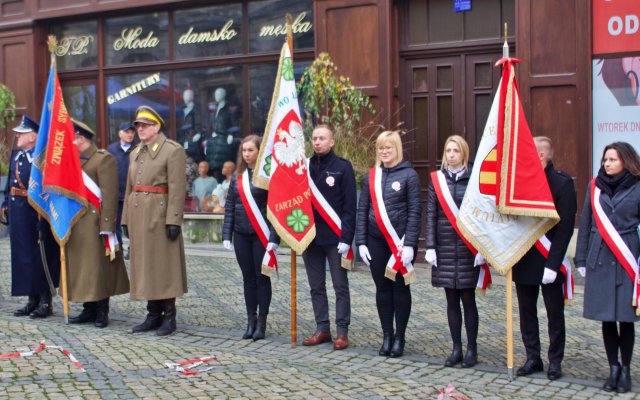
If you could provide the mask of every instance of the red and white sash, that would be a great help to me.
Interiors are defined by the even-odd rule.
[[[457,226],[457,217],[459,210],[449,190],[444,173],[440,170],[431,172],[431,180],[434,186],[435,192],[442,208],[450,223],[458,235],[468,248],[473,255],[476,256],[478,252],[464,237]],[[480,272],[476,287],[483,292],[488,288],[490,288],[492,283],[492,278],[489,266],[485,263],[480,266]]]
[[[385,276],[394,281],[397,273],[399,272],[403,275],[406,286],[415,281],[415,271],[412,264],[405,266],[402,262],[402,256],[404,236],[400,239],[392,224],[387,214],[383,198],[383,190],[381,186],[381,180],[382,172],[380,167],[375,167],[370,170],[369,183],[372,206],[377,223],[387,242],[392,254],[387,264],[385,272]]]
[[[100,213],[101,209],[102,195],[100,187],[82,170],[83,180],[86,190],[86,198]],[[116,252],[119,250],[119,243],[114,231],[105,233],[101,232],[100,234],[105,236],[105,255],[109,257],[110,261],[114,260]]]
[[[568,259],[565,256],[560,267],[560,271],[564,276],[565,278],[563,286],[564,299],[568,301],[572,300],[574,296],[574,279],[571,270],[571,265]],[[550,240],[544,234],[535,244],[536,249],[546,258],[548,258],[551,245]]]
[[[632,304],[636,309],[636,314],[640,315],[639,301],[638,297],[640,294],[640,279],[638,275],[639,268],[638,263],[631,251],[613,225],[602,208],[600,201],[601,190],[596,185],[596,179],[594,178],[591,183],[591,194],[592,212],[599,232],[607,245],[630,277],[634,287]]]
[[[250,181],[248,174],[248,170],[245,170],[242,175],[238,175],[237,180],[237,187],[242,203],[252,225],[261,242],[266,249],[268,243],[269,233],[269,229],[265,219],[261,213],[259,208],[251,192]],[[262,274],[270,276],[273,269],[277,269],[277,261],[275,251],[265,251],[262,262]]]
[[[311,177],[309,172],[309,186],[311,190],[311,195],[312,203],[315,208],[335,234],[340,238],[342,234],[341,223],[341,219],[320,191]],[[346,256],[341,258],[341,266],[346,269],[351,270],[353,263],[353,250],[351,245]]]

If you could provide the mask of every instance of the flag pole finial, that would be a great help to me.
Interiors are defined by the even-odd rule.
[[[507,38],[508,26],[506,21],[504,24],[504,34],[503,53],[503,58],[509,58],[509,50],[507,40]]]
[[[285,18],[286,21],[287,37],[286,39],[288,44],[292,59],[293,59],[293,34],[292,29],[293,19],[291,13],[286,13]]]
[[[57,47],[57,40],[55,35],[49,35],[48,38],[47,43],[49,52],[50,52],[53,54],[55,54]]]

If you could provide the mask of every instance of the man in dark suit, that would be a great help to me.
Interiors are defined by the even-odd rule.
[[[535,372],[543,371],[543,364],[540,354],[540,343],[537,313],[537,299],[541,288],[547,314],[550,346],[548,351],[549,365],[547,376],[551,381],[562,377],[561,364],[564,355],[565,337],[564,305],[563,284],[565,276],[559,271],[573,232],[576,209],[576,192],[571,176],[555,169],[552,162],[553,150],[551,139],[541,136],[534,138],[538,153],[548,181],[556,209],[561,219],[546,235],[551,243],[547,259],[533,246],[513,268],[513,279],[516,284],[516,288],[519,306],[521,333],[527,356],[527,361],[517,372],[518,376],[530,375]]]
[[[107,151],[111,153],[115,157],[118,173],[118,205],[117,216],[116,235],[120,244],[122,244],[122,231],[120,226],[125,193],[130,154],[134,148],[133,144],[135,129],[132,123],[128,122],[124,122],[120,124],[118,134],[119,140],[111,144],[107,147]]]

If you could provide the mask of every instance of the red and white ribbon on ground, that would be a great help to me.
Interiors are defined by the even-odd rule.
[[[214,367],[200,368],[199,367],[209,362],[210,361],[217,360],[217,357],[213,355],[213,356],[200,357],[193,359],[178,362],[174,363],[165,363],[166,367],[170,369],[175,371],[180,372],[185,375],[194,375],[202,372],[206,372]]]
[[[87,196],[87,200],[92,204],[100,211],[101,209],[102,196],[100,187],[83,171],[83,181],[87,190],[86,189]],[[119,248],[119,243],[115,232],[100,232],[105,238],[105,254],[112,261],[114,260],[116,252]]]
[[[571,270],[571,265],[568,259],[565,257],[562,262],[560,269],[560,272],[564,274],[565,280],[563,287],[564,299],[568,301],[572,300],[574,296],[574,279]],[[550,240],[544,234],[535,244],[538,251],[546,258],[548,258],[549,252],[551,245]]]
[[[445,397],[448,397],[460,400],[470,400],[468,397],[455,393],[455,387],[451,384],[449,384],[444,390],[442,389],[438,389],[439,393],[438,400],[444,400]]]
[[[20,352],[1,354],[0,359],[19,358],[30,356],[38,353],[46,349],[57,350],[59,351],[69,358],[70,361],[83,372],[86,372],[82,364],[66,349],[60,346],[54,346],[46,345],[43,339],[36,348],[30,351],[24,352]]]

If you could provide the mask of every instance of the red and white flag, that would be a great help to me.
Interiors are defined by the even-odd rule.
[[[82,171],[82,176],[86,191],[86,199],[91,204],[101,213],[102,195],[100,187],[89,176],[86,172]],[[116,252],[120,250],[120,245],[115,232],[100,232],[100,235],[104,236],[105,248],[105,256],[109,257],[110,261],[114,260],[116,256]]]
[[[284,43],[281,52],[273,97],[253,179],[254,185],[268,191],[267,216],[278,234],[295,252],[302,253],[315,237],[315,228],[308,177],[303,129],[299,110],[292,58],[288,44]]]

